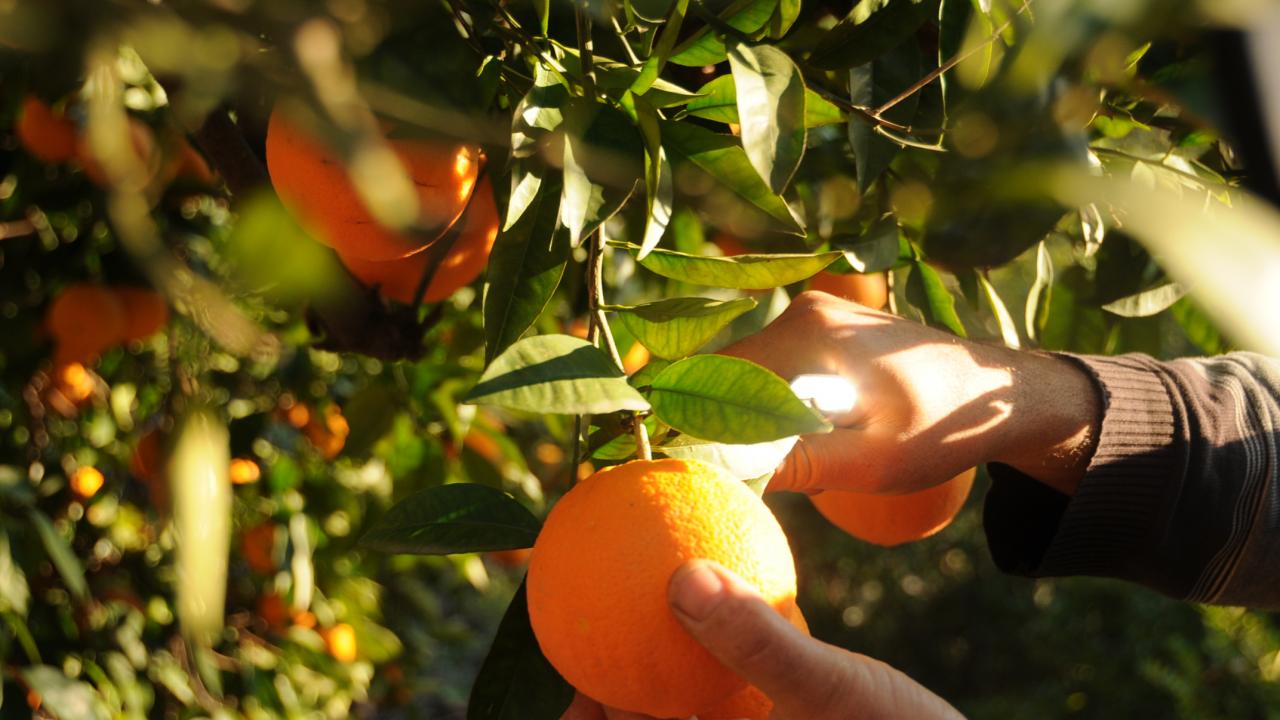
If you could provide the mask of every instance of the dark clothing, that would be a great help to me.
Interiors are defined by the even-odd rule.
[[[984,521],[992,557],[1003,571],[1033,577],[1092,575],[1132,580],[1178,599],[1280,610],[1280,363],[1254,353],[1236,353],[1216,358],[1160,362],[1145,356],[1073,357],[1095,378],[1104,409],[1097,449],[1074,497],[1066,496],[1004,465],[989,465],[993,485],[986,499]]]

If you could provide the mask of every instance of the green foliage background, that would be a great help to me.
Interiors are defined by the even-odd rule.
[[[981,340],[1087,353],[1147,352],[1163,358],[1231,349],[1207,311],[1212,295],[1190,296],[1153,260],[1148,227],[1124,225],[1124,207],[1063,202],[1059,173],[1100,174],[1223,212],[1240,202],[1241,170],[1225,140],[1205,34],[1218,17],[1196,4],[864,0],[855,7],[795,0],[564,2],[219,1],[77,3],[30,0],[0,6],[0,558],[0,717],[29,717],[29,697],[52,717],[555,717],[565,692],[522,633],[518,606],[488,652],[522,572],[476,550],[519,547],[574,473],[574,414],[593,413],[583,448],[597,466],[632,456],[631,411],[654,408],[645,424],[659,454],[681,437],[715,443],[778,439],[822,425],[796,404],[784,419],[685,396],[707,384],[684,357],[725,343],[764,326],[815,272],[888,271],[895,312]],[[838,533],[801,497],[771,496],[800,562],[803,607],[817,637],[890,661],[974,717],[1280,718],[1280,629],[1273,614],[1184,605],[1120,583],[1083,579],[1030,582],[994,571],[980,529],[981,481],[962,516],[941,535],[900,549],[880,550]],[[275,102],[293,102],[353,162],[370,130],[342,120],[354,105],[425,133],[482,144],[505,222],[486,277],[433,307],[390,306],[362,287],[281,208],[260,168],[266,119]],[[258,461],[263,479],[233,489],[230,548],[230,564],[223,632],[206,645],[180,627],[174,522],[132,459],[147,433],[170,437],[191,411],[211,406],[229,429],[229,455]],[[12,129],[28,94],[54,102],[90,134],[124,112],[148,125],[170,155],[186,137],[208,157],[226,182],[95,185],[76,164],[43,165],[23,149]],[[48,305],[70,283],[156,286],[175,311],[162,335],[108,350],[94,367],[94,398],[70,413],[48,404],[51,341],[41,328]],[[385,517],[434,518],[461,507],[436,489],[465,481],[505,492],[476,511],[508,518],[507,535],[417,535],[419,555],[390,555],[357,543]],[[504,355],[523,335],[555,336],[604,309],[622,355],[639,339],[659,356],[627,382],[608,353],[561,335]],[[296,406],[340,409],[351,430],[338,457],[326,458],[286,414]],[[738,365],[722,368],[738,396],[765,396],[778,379]],[[354,626],[360,657],[342,663],[327,653],[323,633],[340,622]],[[84,464],[101,469],[107,485],[87,502],[71,494],[66,479]],[[567,386],[501,375],[553,359],[573,375]],[[255,567],[243,545],[247,530],[267,528],[269,568]],[[724,233],[762,257],[713,261]],[[289,606],[282,622],[265,617],[265,597]],[[734,303],[643,304],[703,295]],[[333,89],[348,74],[359,82],[356,100]]]

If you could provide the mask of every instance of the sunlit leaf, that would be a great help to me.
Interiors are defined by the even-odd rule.
[[[172,490],[175,542],[176,546],[177,614],[185,635],[199,645],[209,646],[223,629],[228,560],[230,544],[232,502],[228,472],[230,458],[229,435],[222,418],[210,411],[195,410],[183,419],[169,458],[167,473]]]
[[[643,95],[650,89],[674,50],[690,0],[675,0],[670,9],[653,50],[645,61],[639,74],[631,86],[631,91],[638,95]]]
[[[795,435],[772,441],[752,444],[734,444],[709,442],[686,435],[682,435],[656,449],[669,457],[700,460],[718,467],[731,477],[738,480],[752,480],[764,476],[770,476],[782,463],[799,439]]]
[[[511,174],[512,184],[502,230],[507,231],[520,219],[533,201],[537,196],[543,180],[541,168],[531,164],[527,167],[524,162],[516,161]]]
[[[725,44],[719,32],[710,27],[703,27],[678,45],[670,61],[675,64],[696,67],[718,64],[726,59],[727,53]],[[736,0],[720,13],[718,18],[730,27],[747,34],[752,34],[764,28],[773,16],[779,0]]]
[[[1054,266],[1045,242],[1041,241],[1037,246],[1036,255],[1036,275],[1027,295],[1024,319],[1027,336],[1034,341],[1038,336],[1037,329],[1042,325],[1045,314],[1048,310],[1052,301],[1051,291],[1054,284]]]
[[[673,359],[685,357],[701,347],[736,317],[756,306],[755,300],[748,298],[721,301],[697,297],[673,298],[619,310],[619,315],[625,327],[658,358]]]
[[[924,262],[915,262],[907,282],[907,298],[923,314],[923,318],[928,324],[945,329],[962,337],[966,336],[965,330],[956,312],[954,297],[944,284],[941,277],[933,267]]]
[[[621,113],[605,106],[576,98],[568,104],[565,113],[566,136],[563,149],[563,188],[560,206],[560,221],[568,229],[571,245],[578,246],[584,238],[620,209],[638,183],[637,178],[642,175],[643,147],[638,133]]]
[[[686,122],[665,121],[661,128],[665,145],[676,155],[691,162],[741,198],[759,208],[781,223],[786,231],[802,234],[802,225],[783,199],[770,189],[753,167],[744,149],[732,136],[722,135]]]
[[[725,123],[739,123],[738,103],[733,75],[720,75],[698,89],[698,96],[687,104],[684,112],[689,115]],[[805,94],[805,114],[804,125],[809,128],[845,122],[846,117],[843,111],[814,91],[806,87]]]
[[[649,409],[649,403],[627,383],[625,374],[599,349],[580,339],[566,335],[542,335],[523,339],[513,344],[493,361],[464,401],[469,403],[493,405],[535,413],[596,414],[624,410],[640,411]]]
[[[574,690],[544,657],[532,630],[528,615],[525,583],[520,584],[498,628],[494,641],[471,690],[467,712],[467,720],[526,720],[532,718],[558,719],[573,701]]]
[[[540,523],[532,513],[508,494],[489,486],[471,483],[454,483],[427,489],[411,496],[393,506],[361,539],[361,545],[383,552],[438,555],[466,552],[477,552],[531,547],[540,529]]]
[[[780,194],[785,190],[798,168],[805,150],[805,86],[799,70],[786,52],[768,45],[751,45],[736,43],[729,49],[728,57],[735,85],[742,142],[749,160],[773,191]]]
[[[1016,326],[1010,313],[994,287],[984,273],[980,271],[974,271],[974,275],[979,286],[991,308],[1000,330],[1002,339],[1005,345],[1012,348],[1020,348],[1021,344]]]
[[[1104,310],[1123,317],[1147,317],[1160,313],[1182,299],[1186,294],[1186,289],[1179,284],[1170,282],[1114,301],[1101,306]]]
[[[765,368],[743,359],[717,355],[699,355],[672,364],[652,380],[650,399],[655,415],[666,424],[681,432],[701,439],[727,443],[748,444],[772,441],[793,435],[829,431],[832,425],[795,396],[786,382]]]
[[[892,217],[887,217],[873,225],[864,235],[854,238],[834,237],[831,242],[833,249],[839,250],[856,273],[868,273],[886,270],[895,265],[899,259],[900,233],[896,220]]]
[[[657,249],[650,253],[640,264],[660,276],[700,285],[739,289],[766,289],[788,285],[808,278],[825,268],[841,256],[839,252],[812,254],[750,254],[727,257],[702,256]],[[636,246],[623,243],[610,243],[635,252],[639,250]]]
[[[486,362],[490,362],[528,330],[546,306],[561,281],[568,258],[569,246],[567,233],[555,231],[560,195],[558,183],[548,182],[532,201],[528,215],[511,228],[500,233],[495,243],[488,265],[483,303]]]
[[[541,63],[536,65],[534,84],[514,109],[512,125],[512,153],[517,158],[529,157],[537,153],[539,141],[545,136],[560,127],[563,121],[563,109],[569,101],[568,91],[550,69]]]
[[[643,259],[659,242],[672,218],[672,208],[674,200],[674,180],[672,168],[661,142],[659,113],[642,98],[635,99],[629,94],[623,97],[623,107],[630,112],[640,131],[645,147],[646,220],[638,258]]]

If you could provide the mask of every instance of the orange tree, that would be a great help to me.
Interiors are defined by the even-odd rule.
[[[702,460],[759,489],[799,435],[828,427],[780,378],[749,362],[705,353],[764,326],[811,278],[822,288],[871,287],[891,311],[964,335],[1025,347],[1088,352],[1213,353],[1239,344],[1275,352],[1275,321],[1247,311],[1275,288],[1263,275],[1276,221],[1242,190],[1239,157],[1226,140],[1204,27],[1248,20],[1204,4],[863,0],[855,6],[795,0],[480,1],[337,0],[321,4],[243,0],[91,3],[21,0],[0,7],[3,175],[0,179],[0,649],[4,716],[89,717],[351,715],[363,703],[429,717],[557,718],[573,694],[533,641],[515,551],[533,545],[546,507],[587,469],[646,455]],[[848,544],[806,508],[783,498],[817,635],[884,655],[978,715],[1079,712],[1162,710],[1187,717],[1255,715],[1276,702],[1278,631],[1265,615],[1185,608],[1108,585],[1039,583],[1022,606],[986,563],[970,509],[954,532],[893,553]],[[1169,617],[1149,632],[1107,629],[1103,603],[1120,618]],[[985,607],[1000,631],[959,628]],[[288,122],[288,146],[272,144],[277,122]]]

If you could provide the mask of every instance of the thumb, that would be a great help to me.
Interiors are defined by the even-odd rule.
[[[815,651],[814,641],[794,626],[740,578],[717,563],[694,559],[674,572],[669,584],[669,602],[677,618],[697,641],[726,666],[770,697],[781,710],[783,698],[810,696],[817,688],[829,686],[833,678],[824,654]]]

